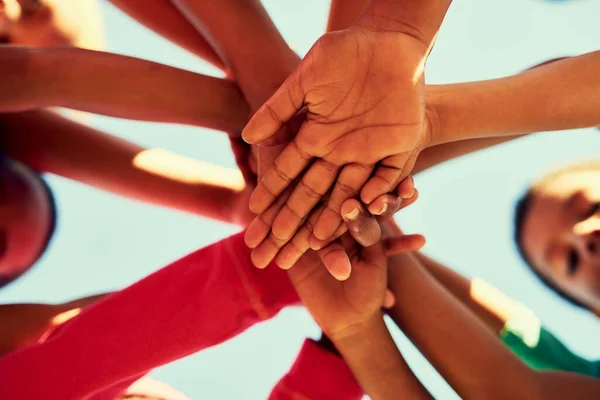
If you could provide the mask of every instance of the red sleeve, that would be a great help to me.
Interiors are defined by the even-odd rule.
[[[272,317],[284,307],[299,302],[285,271],[273,266],[260,271],[251,265],[250,250],[244,245],[243,232],[222,241],[197,251],[156,272],[127,288],[106,297],[63,325],[45,342],[10,354],[0,359],[0,399],[34,399],[57,400],[82,399],[118,383],[133,379],[153,368],[225,341],[258,322]]]
[[[307,339],[304,344],[295,362],[288,373],[278,382],[271,392],[269,400],[359,400],[363,398],[364,393],[347,365],[342,358],[321,347],[313,341]]]

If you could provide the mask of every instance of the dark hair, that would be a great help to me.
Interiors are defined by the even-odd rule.
[[[47,195],[50,212],[50,223],[43,246],[35,262],[45,253],[50,244],[56,230],[57,224],[57,210],[56,199],[52,189],[44,178],[40,175],[36,174],[39,178]]]
[[[31,264],[23,267],[17,274],[9,275],[0,275],[0,288],[6,286],[15,280],[25,272],[29,270],[33,267],[46,251],[50,244],[56,230],[57,222],[57,210],[55,197],[51,188],[41,175],[36,172],[35,175],[41,183],[47,196],[50,212],[50,222],[44,243],[38,255]],[[0,163],[4,157],[0,156]]]
[[[584,309],[589,310],[589,307],[572,296],[561,288],[554,282],[541,273],[534,267],[523,246],[522,240],[524,223],[530,210],[535,194],[531,189],[518,200],[515,207],[514,224],[514,240],[519,254],[529,269],[537,279],[561,298],[572,305]]]

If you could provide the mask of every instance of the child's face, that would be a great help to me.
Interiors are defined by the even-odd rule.
[[[45,247],[53,222],[53,214],[52,205],[47,191],[42,181],[33,171],[19,163],[4,159],[0,166],[0,284],[18,276],[31,266],[37,259]]]
[[[522,235],[522,245],[533,265],[539,272],[565,291],[594,310],[600,310],[600,170],[575,171],[564,173],[543,186],[533,197],[529,210],[524,221]]]

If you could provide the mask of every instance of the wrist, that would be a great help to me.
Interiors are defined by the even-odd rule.
[[[452,0],[424,1],[371,0],[370,4],[355,25],[379,32],[393,32],[410,36],[416,39],[424,45],[425,49],[429,48],[433,42],[440,25]]]
[[[447,107],[443,104],[448,101],[449,94],[439,90],[440,86],[434,85],[427,85],[425,98],[426,106],[425,114],[426,126],[429,136],[429,142],[427,147],[433,147],[445,142],[444,134],[445,135],[444,127],[445,127],[443,116],[443,110]]]
[[[343,353],[342,348],[350,347],[369,337],[372,332],[380,327],[380,322],[383,323],[383,313],[378,309],[376,312],[366,317],[360,321],[350,324],[342,328],[332,329],[323,328],[323,332],[331,341],[340,352]]]

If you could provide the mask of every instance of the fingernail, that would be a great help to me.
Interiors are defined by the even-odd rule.
[[[344,215],[345,218],[352,221],[356,220],[359,214],[359,210],[358,207],[355,207],[352,211],[345,214]]]
[[[388,203],[384,203],[378,212],[377,215],[381,215],[385,213],[387,211],[388,207]]]

